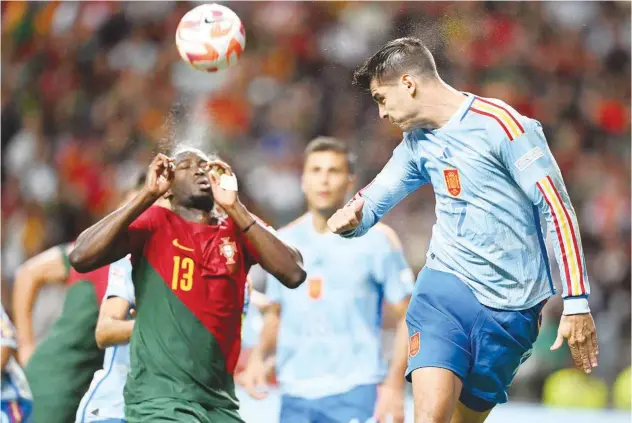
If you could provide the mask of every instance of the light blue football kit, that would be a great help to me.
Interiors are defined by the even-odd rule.
[[[385,214],[411,192],[425,184],[433,184],[436,200],[436,220],[427,254],[426,266],[419,275],[407,314],[409,333],[409,365],[407,375],[419,367],[440,367],[450,369],[464,381],[462,402],[474,409],[484,410],[507,400],[506,392],[519,366],[529,355],[538,330],[539,313],[545,300],[555,293],[544,243],[547,227],[551,234],[562,280],[565,315],[588,312],[589,286],[576,218],[559,169],[549,149],[540,122],[520,115],[501,100],[481,98],[464,92],[464,102],[443,127],[433,130],[417,129],[404,133],[404,138],[385,167],[369,185],[358,193],[365,201],[360,227],[342,236],[352,238],[362,236]]]
[[[311,214],[306,214],[296,222],[278,231],[279,237],[299,249],[303,256],[307,279],[301,286],[293,290],[284,289],[273,276],[268,276],[266,294],[271,302],[279,304],[281,310],[277,344],[277,376],[282,397],[280,422],[294,423],[365,422],[372,416],[376,398],[376,387],[385,377],[388,368],[382,357],[382,301],[395,304],[407,299],[412,293],[414,278],[404,256],[398,239],[391,229],[381,224],[371,230],[361,239],[345,239],[328,232],[319,234],[314,227]]]
[[[122,344],[108,347],[105,351],[103,369],[96,372],[91,383],[78,408],[75,423],[106,423],[124,422],[124,403],[123,392],[130,366],[129,344]],[[119,297],[129,302],[130,307],[134,305],[135,297],[134,286],[132,280],[132,266],[130,260],[126,257],[110,265],[108,279],[108,284],[104,300],[113,297]]]
[[[9,423],[18,422],[25,423],[29,421],[32,409],[32,397],[27,380],[22,370],[15,357],[11,356],[8,360],[2,372],[1,379],[0,414],[0,421],[3,423]],[[1,309],[0,346],[7,347],[14,351],[17,351],[16,330],[2,306]]]

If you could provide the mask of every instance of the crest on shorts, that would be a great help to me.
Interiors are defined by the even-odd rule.
[[[308,295],[312,300],[317,300],[321,299],[322,295],[323,287],[323,281],[322,277],[316,276],[312,276],[307,279],[307,283]]]
[[[226,259],[226,264],[236,264],[234,259],[236,252],[236,244],[230,241],[230,237],[222,237],[222,244],[219,246],[220,252]]]
[[[445,180],[448,192],[453,196],[458,196],[461,192],[461,187],[459,174],[458,170],[453,168],[443,170]]]
[[[412,357],[417,356],[415,355],[419,352],[420,346],[420,334],[419,332],[415,332],[409,339],[409,356]]]

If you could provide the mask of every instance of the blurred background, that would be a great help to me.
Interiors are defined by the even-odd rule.
[[[278,228],[302,214],[304,205],[299,181],[304,145],[316,135],[336,136],[348,142],[359,156],[359,188],[376,175],[402,137],[388,122],[381,122],[369,95],[350,86],[352,70],[387,40],[404,35],[420,35],[434,53],[443,79],[458,89],[504,100],[522,113],[540,120],[562,171],[578,216],[592,290],[590,302],[599,332],[600,365],[590,377],[572,371],[569,351],[549,352],[562,308],[559,296],[546,306],[542,331],[532,357],[520,371],[513,386],[513,400],[562,407],[630,409],[630,2],[488,2],[466,3],[239,2],[227,3],[241,18],[247,30],[247,47],[239,65],[219,74],[203,74],[188,67],[179,58],[173,40],[178,21],[197,2],[2,2],[1,98],[2,198],[1,266],[3,303],[9,314],[12,282],[17,265],[51,246],[72,240],[84,229],[109,211],[157,152],[166,152],[180,141],[217,153],[232,164],[240,180],[242,199],[251,210]],[[433,191],[428,186],[414,193],[385,217],[385,221],[399,233],[414,271],[421,269],[435,216]],[[63,289],[48,289],[37,304],[38,336],[42,337],[63,300]],[[258,315],[249,315],[250,335],[245,341],[246,347],[254,341]]]

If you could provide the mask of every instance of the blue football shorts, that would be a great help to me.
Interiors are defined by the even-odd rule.
[[[411,373],[417,368],[432,367],[448,369],[459,377],[463,383],[460,400],[466,407],[480,412],[489,410],[497,404],[506,402],[508,398],[507,391],[520,365],[530,356],[539,331],[541,311],[546,300],[529,309],[518,311],[505,311],[484,306],[480,303],[466,284],[455,275],[430,269],[426,267],[420,273],[410,301],[406,317],[409,336],[409,355],[406,379],[411,382]]]
[[[370,420],[373,415],[375,405],[377,398],[377,385],[362,385],[342,394],[334,395],[316,399],[308,399],[284,395],[281,400],[281,406],[279,423],[340,423],[359,422],[363,423]]]

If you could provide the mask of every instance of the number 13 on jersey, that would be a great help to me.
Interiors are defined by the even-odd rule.
[[[194,261],[188,257],[174,256],[173,259],[174,263],[173,264],[172,283],[171,288],[175,291],[177,290],[188,291],[192,290],[194,267]]]

